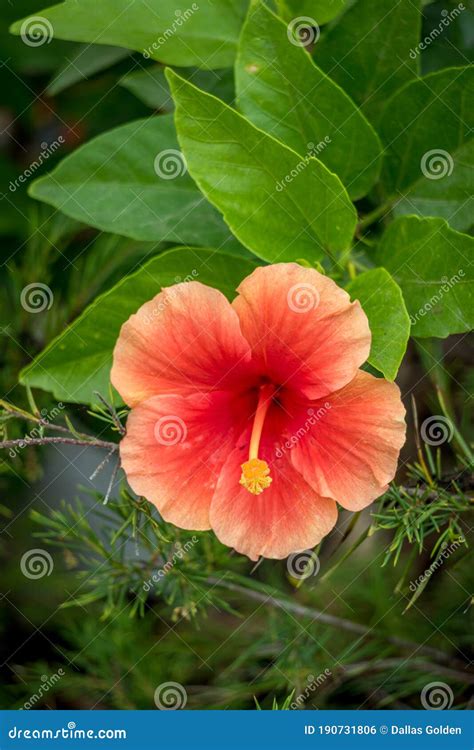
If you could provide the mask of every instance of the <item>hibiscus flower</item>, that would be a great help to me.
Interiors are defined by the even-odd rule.
[[[126,435],[120,445],[121,462],[131,488],[154,504],[165,520],[185,529],[214,531],[220,541],[255,560],[260,556],[281,558],[312,547],[331,531],[337,521],[337,503],[351,511],[361,510],[382,494],[395,474],[399,452],[405,438],[404,410],[397,385],[359,370],[368,357],[371,339],[367,318],[360,305],[325,275],[290,262],[258,268],[240,284],[232,304],[217,290],[194,280],[166,288],[144,305],[123,325],[114,352],[111,381],[130,408]]]

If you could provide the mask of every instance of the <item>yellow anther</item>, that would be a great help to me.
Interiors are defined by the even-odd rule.
[[[269,487],[272,481],[270,474],[270,469],[266,461],[257,458],[253,458],[241,465],[242,473],[240,480],[240,484],[244,486],[250,493],[257,495],[262,493],[265,488]]]

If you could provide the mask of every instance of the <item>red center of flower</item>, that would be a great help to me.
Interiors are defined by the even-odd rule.
[[[260,387],[258,402],[254,417],[253,425],[249,447],[249,460],[241,465],[242,471],[240,482],[249,492],[256,495],[262,493],[271,483],[270,469],[266,461],[258,458],[258,454],[263,427],[266,415],[271,404],[275,393],[277,389],[273,384],[265,384]]]

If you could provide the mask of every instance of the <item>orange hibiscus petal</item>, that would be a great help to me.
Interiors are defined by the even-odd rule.
[[[359,367],[368,357],[371,339],[367,318],[358,302],[351,303],[349,295],[330,279],[314,270],[302,267],[294,263],[282,263],[257,269],[241,283],[238,289],[239,295],[232,304],[239,317],[243,334],[249,343],[262,371],[275,383],[296,389],[312,399],[321,397],[344,386],[353,379]]]
[[[157,507],[164,519],[182,528],[198,530],[209,529],[209,507],[220,471],[228,455],[234,447],[254,405],[254,400],[248,396],[239,396],[226,392],[214,392],[208,394],[181,396],[168,395],[152,397],[134,408],[129,415],[127,423],[127,433],[120,444],[121,462],[129,483],[135,493],[146,498]]]
[[[359,370],[353,381],[342,389],[319,401],[308,403],[289,427],[287,439],[282,445],[283,453],[291,456],[292,463],[316,492],[333,499],[349,510],[361,510],[384,492],[395,474],[400,450],[405,441],[406,426],[404,418],[405,412],[397,385]]]
[[[282,559],[294,552],[298,552],[314,547],[334,526],[337,519],[337,510],[335,502],[318,496],[286,458],[278,459],[270,458],[269,452],[264,450],[261,456],[269,462],[272,484],[259,495],[252,494],[238,483],[242,474],[241,464],[247,460],[248,442],[244,439],[229,457],[220,474],[210,509],[210,522],[212,528],[221,542],[254,560],[261,556],[269,558]]]
[[[249,346],[242,335],[238,318],[225,296],[217,290],[194,281],[179,284],[163,290],[152,300],[146,303],[123,325],[114,350],[111,381],[127,404],[133,406],[158,393],[174,393],[243,387],[248,373],[251,354]]]

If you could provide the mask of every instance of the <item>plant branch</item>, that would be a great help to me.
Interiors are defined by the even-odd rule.
[[[63,433],[70,435],[71,433],[70,429],[64,426],[52,423],[42,417],[28,413],[13,406],[2,400],[0,400],[0,406],[4,408],[8,413],[17,418],[33,422],[46,429]],[[90,436],[80,432],[75,433],[85,439],[89,438]]]
[[[469,672],[464,672],[444,666],[415,658],[410,661],[410,668],[421,671],[442,675],[461,682],[474,683],[474,674]],[[357,674],[375,670],[377,671],[395,668],[401,665],[404,659],[396,658],[389,658],[380,660],[370,660],[351,663],[347,665],[343,665],[343,670],[345,674]]]
[[[453,658],[439,650],[429,646],[422,645],[394,636],[389,636],[355,622],[282,598],[275,597],[275,596],[216,578],[211,577],[207,579],[210,584],[243,594],[256,601],[299,615],[348,631],[364,637],[378,637],[394,645],[415,650],[452,666]]]
[[[24,438],[0,442],[0,449],[5,449],[17,447],[24,447],[27,445],[40,445],[65,444],[83,446],[90,446],[103,448],[112,451],[118,451],[119,447],[117,443],[110,442],[97,439],[91,436],[89,440],[63,437]]]
[[[108,403],[102,395],[98,391],[94,391],[94,393],[99,399],[111,415],[113,421],[119,433],[123,436],[126,432],[120,420],[114,407]]]

